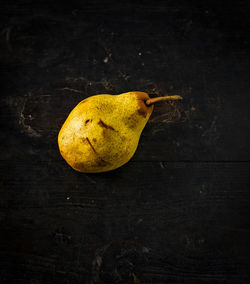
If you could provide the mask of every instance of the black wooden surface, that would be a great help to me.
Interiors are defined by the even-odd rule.
[[[250,103],[250,56],[249,11],[247,1],[239,1],[227,6],[220,3],[187,1],[174,1],[144,2],[140,4],[73,1],[23,1],[8,1],[0,6],[1,22],[0,47],[1,71],[1,122],[0,243],[0,283],[28,283],[32,284],[55,283],[109,283],[250,283],[250,149],[249,115]],[[157,106],[142,135],[138,150],[130,162],[116,171],[100,174],[83,174],[73,171],[60,156],[57,146],[57,133],[72,108],[83,98],[100,93],[116,94],[132,90],[138,90],[158,94],[181,94],[185,99],[180,103],[163,103]]]

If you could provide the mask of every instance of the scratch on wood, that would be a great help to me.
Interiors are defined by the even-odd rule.
[[[85,174],[86,179],[91,183],[94,184],[96,184],[96,181],[92,178]]]
[[[24,113],[23,113],[27,102],[27,98],[26,98],[23,104],[22,108],[20,112],[19,120],[19,124],[22,125],[23,128],[28,135],[34,137],[41,137],[41,135],[36,131],[29,125],[28,126],[25,122],[26,117],[25,119]],[[30,94],[29,95],[30,97]]]
[[[74,92],[82,94],[85,94],[85,92],[71,88],[65,87],[63,88],[59,88],[56,90],[65,90]]]

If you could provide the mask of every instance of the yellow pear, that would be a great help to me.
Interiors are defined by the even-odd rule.
[[[153,104],[158,101],[167,100],[177,100],[182,98],[179,96],[173,96],[150,98],[148,94],[143,92],[134,91],[117,95],[101,94],[87,98],[82,101],[73,109],[64,123],[58,135],[58,144],[61,155],[72,168],[78,171],[88,173],[93,173],[110,171],[122,166],[130,160],[136,151],[141,133],[147,122],[153,110]]]

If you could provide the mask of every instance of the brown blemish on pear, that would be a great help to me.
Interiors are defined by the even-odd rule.
[[[84,103],[88,102],[88,98],[83,100],[77,105],[85,104]]]
[[[84,170],[85,166],[84,163],[75,163],[72,165],[75,170],[80,172]]]
[[[90,121],[91,123],[92,119],[87,119],[85,122],[85,127]]]
[[[152,106],[150,107],[146,106],[145,101],[144,99],[137,99],[137,101],[139,108],[137,111],[139,115],[143,116],[144,118],[146,117],[148,113],[152,112]]]
[[[140,109],[137,111],[137,113],[145,118],[147,116],[147,112],[144,111]]]
[[[102,159],[99,159],[97,162],[97,166],[106,166],[110,164],[110,163]]]
[[[90,141],[88,137],[86,137],[86,139],[93,151],[96,155],[96,156],[98,159],[97,163],[99,163],[97,164],[101,166],[102,164],[103,166],[109,164],[109,163],[101,158],[98,154],[94,147]]]
[[[97,153],[95,149],[90,141],[88,137],[86,137],[86,139],[88,143],[94,152],[96,155]]]
[[[100,119],[98,123],[98,125],[102,127],[102,128],[109,129],[115,131],[116,131],[112,126],[108,125],[105,123]]]

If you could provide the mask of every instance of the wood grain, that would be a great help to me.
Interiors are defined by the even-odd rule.
[[[72,1],[66,3],[46,1],[10,1],[0,5],[0,59],[1,63],[0,146],[0,283],[61,284],[85,283],[89,284],[174,283],[250,283],[250,182],[249,82],[250,67],[247,1],[241,1],[229,7],[204,1],[198,4],[168,1],[156,3],[145,1],[141,4]],[[179,94],[184,101],[158,104],[142,134],[136,154],[128,164],[114,171],[100,174],[84,174],[73,171],[60,156],[57,144],[57,134],[62,124],[74,106],[82,100],[94,94],[105,93],[116,94],[133,90],[144,91],[157,96]]]

